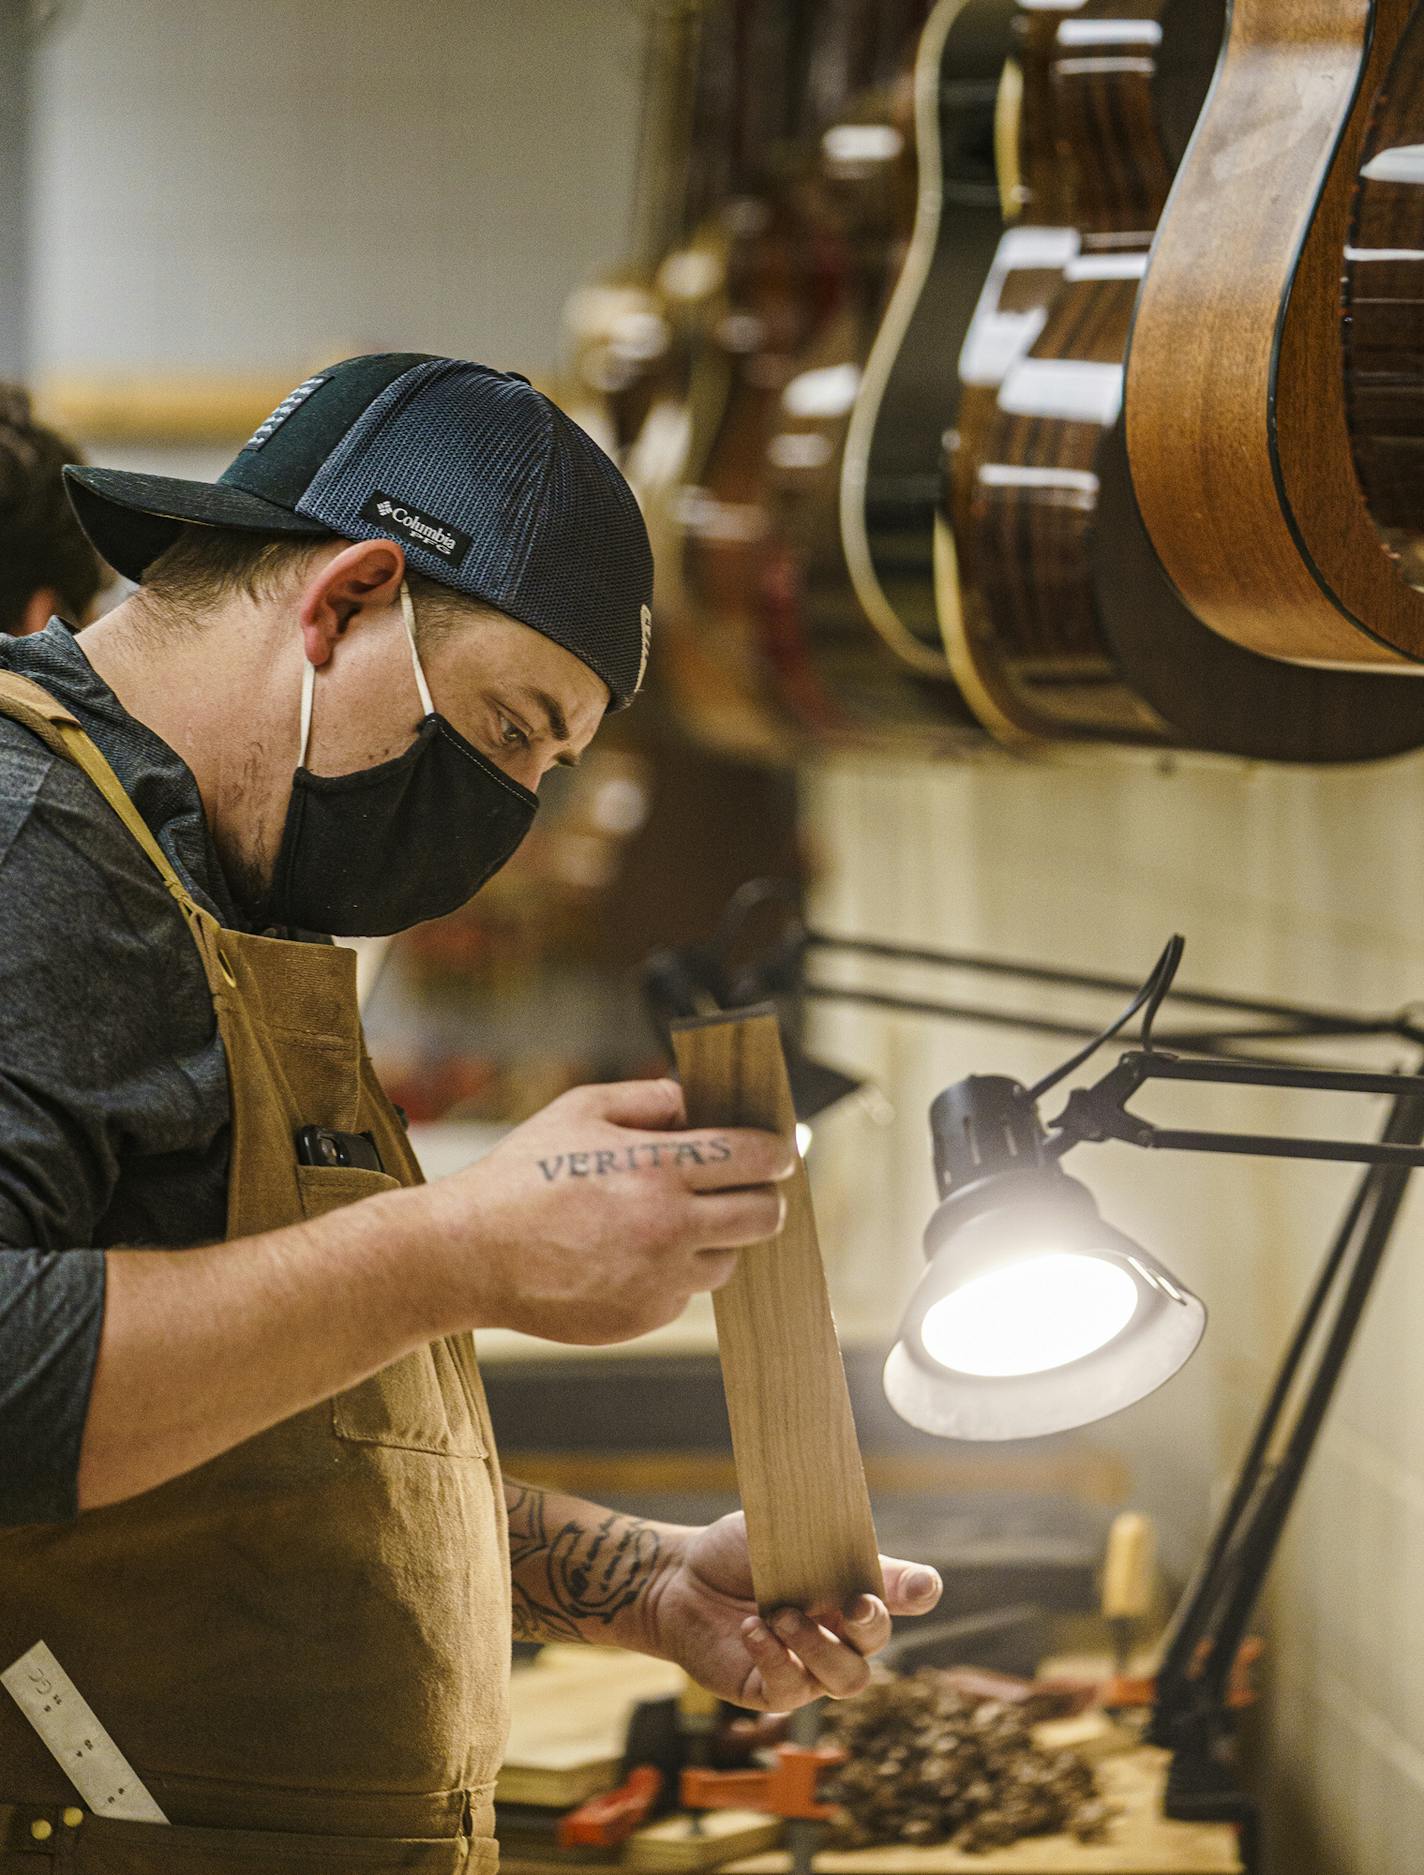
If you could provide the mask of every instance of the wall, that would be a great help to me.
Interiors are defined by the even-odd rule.
[[[190,0],[85,0],[64,10],[36,54],[30,309],[32,363],[39,372],[187,370],[292,374],[348,353],[386,348],[454,352],[509,368],[545,370],[556,358],[561,304],[570,288],[622,248],[637,120],[642,26],[638,8],[614,0],[425,0],[397,8],[378,0]]]
[[[1369,1009],[1393,1009],[1424,989],[1418,886],[1424,874],[1424,761],[1345,773],[1251,770],[1236,764],[1109,755],[1041,765],[1000,758],[938,770],[835,762],[810,777],[808,819],[824,865],[815,914],[826,928],[1142,976],[1173,929],[1188,937],[1184,984]],[[1417,1354],[1424,1286],[1419,1203],[1406,1211],[1275,1573],[1270,1607],[1275,1870],[1299,1875],[1395,1875],[1424,1865],[1424,1615],[1417,1586],[1424,1549],[1424,1374]],[[1289,1325],[1356,1174],[1346,1168],[1152,1154],[1111,1146],[1081,1149],[1068,1166],[1093,1187],[1109,1220],[1145,1242],[1205,1298],[1211,1317],[1202,1350],[1157,1397],[1096,1429],[1135,1463],[1138,1502],[1159,1517],[1168,1559],[1184,1567],[1200,1542],[1216,1487],[1239,1452]],[[1068,1049],[1003,1030],[872,1017],[838,1007],[821,1016],[819,1042],[830,1059],[873,1067],[899,1108],[892,1129],[862,1128],[855,1146],[849,1236],[840,1243],[845,1301],[866,1309],[871,1292],[904,1297],[919,1265],[916,1245],[932,1200],[924,1110],[939,1086],[972,1070],[1040,1075]],[[1157,1088],[1137,1104],[1164,1122],[1364,1136],[1378,1123],[1377,1107],[1358,1096],[1230,1094]],[[982,983],[879,970],[880,983],[995,999]],[[1082,1001],[1043,998],[1043,1012],[1086,1016]]]

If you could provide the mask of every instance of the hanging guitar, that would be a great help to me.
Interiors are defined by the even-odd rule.
[[[891,653],[871,629],[851,581],[840,528],[840,489],[847,442],[878,331],[912,240],[916,217],[917,165],[940,153],[917,145],[915,77],[923,8],[912,7],[899,16],[882,8],[859,93],[846,99],[805,159],[795,183],[804,225],[814,226],[841,260],[834,302],[798,354],[779,401],[766,453],[773,520],[765,559],[763,613],[768,663],[783,708],[816,744],[949,752],[979,735],[942,663],[931,677]],[[991,65],[974,100],[952,91],[945,100],[967,119],[979,103],[977,150],[986,197],[992,202],[992,98],[996,71]]]
[[[649,20],[635,186],[633,252],[625,264],[574,291],[563,310],[571,357],[571,377],[562,399],[571,413],[617,460],[622,458],[646,421],[660,367],[674,339],[658,289],[657,270],[697,192],[701,141],[697,134],[700,80],[710,67],[699,55],[705,0],[657,0]]]
[[[1009,181],[1023,219],[1006,233],[960,358],[961,398],[947,456],[944,521],[939,534],[941,619],[953,669],[979,715],[1010,742],[1095,738],[1293,761],[1355,761],[1415,747],[1424,739],[1424,713],[1407,686],[1342,672],[1307,671],[1245,650],[1208,629],[1175,593],[1150,545],[1133,499],[1122,433],[1123,361],[1155,225],[1209,83],[1222,28],[1221,0],[1091,0],[1080,6],[1022,8],[1018,25],[1021,101],[1009,94],[1019,169]]]
[[[1374,525],[1353,462],[1341,328],[1340,277],[1369,112],[1413,10],[1408,0],[1235,0],[1221,68],[1162,217],[1135,322],[1126,386],[1127,440],[1136,495],[1154,545],[1177,588],[1200,618],[1236,643],[1281,659],[1408,672],[1424,659],[1424,594],[1407,582]]]
[[[1424,351],[1424,13],[1416,7],[1373,104],[1363,145],[1344,260],[1343,290],[1347,418],[1356,469],[1372,518],[1401,577],[1413,588],[1424,588],[1424,511],[1421,507],[1419,467],[1424,436],[1419,360]]]
[[[762,465],[769,412],[789,356],[822,297],[815,276],[816,258],[797,240],[778,186],[788,147],[806,110],[812,65],[827,37],[846,32],[845,5],[823,11],[812,0],[738,0],[732,11],[733,100],[729,191],[697,237],[704,251],[717,255],[718,291],[693,351],[682,404],[670,403],[660,419],[675,440],[660,471],[640,484],[657,563],[658,679],[683,727],[709,747],[747,758],[787,760],[789,727],[770,699],[757,618],[761,556],[768,526]]]
[[[865,366],[840,456],[839,512],[843,562],[862,612],[893,655],[941,692],[952,680],[935,605],[933,547],[950,368],[958,357],[1004,228],[994,149],[996,101],[1010,43],[1016,0],[938,0],[920,40],[913,71],[914,134],[918,179],[915,221],[902,266]]]

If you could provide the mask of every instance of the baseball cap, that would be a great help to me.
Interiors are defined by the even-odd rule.
[[[135,582],[187,523],[282,535],[398,540],[412,569],[527,624],[565,647],[604,680],[617,710],[633,699],[644,677],[651,627],[652,556],[638,504],[618,468],[583,430],[521,376],[455,359],[408,352],[353,357],[309,377],[286,396],[214,483],[72,464],[64,472],[70,500],[87,537],[106,560]]]

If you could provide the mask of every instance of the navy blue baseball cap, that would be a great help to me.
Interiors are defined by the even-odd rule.
[[[135,582],[188,523],[272,534],[400,542],[412,569],[529,625],[571,651],[607,684],[615,710],[632,701],[645,673],[651,628],[652,555],[638,504],[619,470],[584,431],[522,377],[461,360],[420,354],[389,353],[352,358],[311,376],[284,398],[214,484],[75,464],[64,470],[70,500],[89,540],[109,563]]]

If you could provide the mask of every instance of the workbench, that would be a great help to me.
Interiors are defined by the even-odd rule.
[[[977,1854],[959,1851],[948,1845],[885,1847],[854,1851],[823,1851],[815,1857],[816,1875],[1243,1875],[1234,1831],[1229,1825],[1173,1822],[1160,1815],[1167,1753],[1146,1746],[1100,1760],[1096,1766],[1103,1795],[1121,1809],[1103,1842],[1084,1844],[1064,1835],[1025,1838],[1006,1848]],[[787,1875],[791,1859],[779,1849],[724,1864],[718,1875]],[[572,1875],[569,1860],[543,1862],[506,1856],[500,1864],[504,1875]]]
[[[815,1858],[816,1875],[1010,1875],[1149,1875],[1242,1875],[1234,1831],[1229,1825],[1173,1822],[1160,1815],[1168,1753],[1147,1746],[1097,1760],[1095,1767],[1104,1798],[1121,1809],[1102,1842],[1085,1844],[1063,1835],[1027,1837],[1005,1848],[981,1853],[961,1852],[948,1845],[885,1847],[854,1851],[824,1851]],[[791,1864],[785,1852],[772,1852],[726,1864],[719,1875],[785,1875]]]

